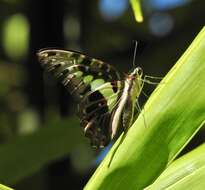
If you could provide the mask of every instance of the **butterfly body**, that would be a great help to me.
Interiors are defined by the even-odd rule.
[[[91,145],[98,148],[106,146],[116,135],[121,126],[125,132],[131,125],[133,121],[134,112],[136,100],[139,96],[143,86],[142,77],[142,70],[138,67],[122,80],[115,68],[108,64],[97,59],[92,58],[76,52],[70,51],[51,49],[39,51],[38,56],[39,60],[46,71],[47,71],[60,80],[63,84],[76,100],[78,104],[78,114],[81,121],[81,125],[84,130],[85,136],[89,137],[91,141]]]

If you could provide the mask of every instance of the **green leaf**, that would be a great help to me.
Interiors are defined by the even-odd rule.
[[[0,185],[0,190],[13,190],[13,189],[8,187],[1,184]]]
[[[146,187],[152,183],[176,157],[182,149],[202,126],[205,119],[205,111],[204,113],[205,102],[205,28],[202,30],[188,49],[158,86],[145,105],[144,109],[123,140],[123,136],[116,142],[109,153],[94,174],[84,189],[107,189],[105,190],[113,189],[138,189],[140,190]],[[146,122],[146,127],[144,123],[144,118]]]
[[[0,181],[6,184],[13,184],[27,176],[32,174],[37,171],[45,165],[52,161],[67,155],[78,145],[84,142],[82,136],[83,136],[77,121],[73,119],[68,119],[70,120],[54,122],[53,121],[52,126],[44,127],[36,132],[30,135],[25,136],[21,136],[17,138],[6,144],[0,145]]]
[[[169,190],[173,190],[172,189],[176,190],[180,189],[181,190],[187,189],[196,190],[203,190],[205,186],[205,144],[204,144],[187,154],[178,159],[171,164],[160,176],[154,183],[144,190],[159,190],[169,188]]]
[[[130,0],[130,3],[132,7],[136,21],[139,22],[143,22],[143,14],[142,13],[140,0]]]

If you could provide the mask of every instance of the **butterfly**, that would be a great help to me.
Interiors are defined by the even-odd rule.
[[[143,81],[142,77],[143,73],[141,68],[137,67],[123,78],[115,68],[109,64],[97,59],[89,57],[83,54],[77,52],[57,49],[47,49],[45,50],[40,50],[37,54],[39,61],[44,69],[60,81],[70,93],[76,101],[78,105],[78,115],[81,121],[80,122],[85,134],[90,139],[92,147],[101,148],[109,144],[112,139],[116,137],[120,129],[127,131],[133,122],[136,102],[143,88]]]

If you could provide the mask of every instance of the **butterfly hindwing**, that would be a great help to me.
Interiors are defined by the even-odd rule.
[[[117,106],[120,93],[121,93],[122,83],[121,81],[117,81],[113,82],[108,82],[104,84],[99,87],[94,91],[87,94],[83,99],[79,105],[79,110],[78,114],[81,119],[81,123],[84,128],[85,135],[89,137],[91,140],[91,144],[94,146],[99,147],[103,147],[107,145],[110,141],[112,132],[110,126],[111,122],[111,118],[115,107]]]

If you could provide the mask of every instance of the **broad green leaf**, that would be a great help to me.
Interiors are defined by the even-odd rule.
[[[13,189],[8,187],[1,184],[0,185],[0,190],[13,190]]]
[[[37,171],[43,166],[48,163],[52,161],[67,155],[80,143],[84,143],[83,138],[79,138],[82,136],[78,122],[73,119],[66,120],[68,121],[54,122],[50,127],[45,127],[30,135],[25,136],[21,136],[17,138],[6,144],[0,145],[0,181],[5,184],[13,184],[27,176],[32,174]]]
[[[164,190],[162,189],[176,190],[180,189],[181,190],[203,190],[205,186],[205,144],[204,144],[187,154],[181,157],[172,163],[160,176],[153,184],[146,188],[144,189],[147,190]]]
[[[139,22],[143,22],[143,16],[141,8],[141,4],[140,0],[130,0],[130,3],[132,7],[136,21]]]
[[[108,190],[121,189],[137,189],[141,190],[151,184],[175,158],[181,150],[190,140],[203,124],[205,119],[205,52],[205,27],[202,30],[188,49],[162,81],[161,83],[151,96],[144,107],[144,109],[123,140],[123,136],[116,142],[109,153],[94,174],[84,189],[104,189]],[[146,125],[143,123],[145,118]]]

